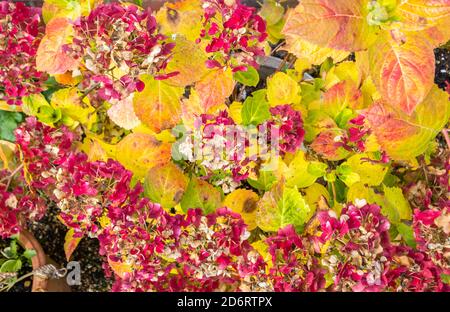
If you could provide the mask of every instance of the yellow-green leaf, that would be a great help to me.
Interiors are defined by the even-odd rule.
[[[145,195],[149,197],[154,202],[161,204],[162,207],[166,209],[170,209],[180,202],[188,184],[188,179],[178,167],[170,161],[169,163],[158,165],[149,170],[144,183]]]
[[[171,86],[160,80],[155,80],[151,75],[144,75],[140,77],[145,84],[144,91],[135,93],[133,101],[135,114],[140,120],[140,121],[153,131],[158,133],[165,129],[169,129],[176,125],[180,120],[181,110],[181,98],[184,92],[184,88]]]
[[[299,188],[307,187],[313,184],[318,178],[326,174],[327,165],[324,163],[316,161],[307,161],[305,157],[305,153],[300,150],[296,154],[289,164],[288,168],[285,174],[286,182],[286,186],[291,187],[295,186]]]
[[[205,181],[194,177],[190,181],[180,203],[181,207],[185,213],[189,208],[201,208],[204,213],[211,213],[221,206],[222,199],[222,195],[220,191],[212,185]]]
[[[267,191],[258,203],[258,209],[256,215],[256,223],[263,231],[274,232],[287,225],[292,224],[297,230],[301,230],[307,220],[310,211],[310,207],[297,189],[285,187],[284,183],[281,182],[276,185],[268,192]]]

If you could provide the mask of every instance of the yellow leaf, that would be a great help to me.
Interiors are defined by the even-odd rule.
[[[133,269],[132,265],[124,262],[116,262],[112,261],[108,256],[108,260],[107,260],[109,265],[115,274],[121,278],[124,278],[126,273],[130,273],[134,270]]]
[[[154,202],[161,204],[162,207],[166,209],[170,209],[180,202],[183,195],[187,187],[189,180],[177,166],[171,162],[159,165],[157,165],[149,170],[144,183],[145,195],[149,197]]]
[[[335,0],[302,0],[298,6],[294,9],[290,9],[287,14],[287,20],[282,32],[286,37],[290,36],[297,37],[315,44],[325,47],[352,52],[367,48],[373,40],[375,27],[370,27],[366,21],[366,6],[364,1],[356,0],[337,1]]]
[[[326,172],[327,165],[323,163],[314,161],[314,162],[307,161],[305,157],[305,153],[300,150],[295,155],[284,174],[286,181],[286,185],[289,187],[297,186],[298,188],[302,188],[307,187],[313,184],[319,177],[324,175]]]
[[[2,167],[0,167],[0,169],[3,169],[10,170],[12,165],[12,161],[15,155],[16,148],[15,144],[8,141],[0,140],[0,159],[3,163]]]
[[[169,129],[176,125],[180,121],[181,107],[181,101],[180,99],[184,92],[184,88],[170,86],[163,81],[155,80],[151,75],[144,75],[140,78],[145,84],[145,89],[141,92],[135,93],[133,101],[135,114],[140,120],[144,124],[154,132],[161,132],[162,130]]]
[[[296,81],[286,74],[282,72],[276,72],[272,77],[268,78],[267,83],[267,98],[270,106],[274,106],[288,104],[295,104],[299,103],[301,99],[300,92],[300,86]]]
[[[200,31],[202,27],[202,19],[203,11],[200,0],[183,0],[181,1],[177,1],[173,3],[169,2],[165,2],[164,6],[157,12],[156,17],[161,32],[167,35],[177,34],[178,35],[184,35],[188,40],[193,41],[200,37]]]
[[[44,0],[42,8],[42,12],[43,18],[46,23],[55,17],[61,17],[70,18],[71,20],[75,20],[82,15],[88,15],[91,10],[96,4],[101,2],[101,0]]]
[[[370,186],[376,186],[381,184],[388,170],[388,166],[377,163],[372,163],[367,160],[373,159],[367,154],[356,154],[347,159],[345,163],[350,167],[353,172],[358,174],[361,182]]]
[[[59,108],[61,111],[63,116],[68,117],[83,124],[87,124],[89,122],[95,111],[95,108],[87,104],[80,101],[81,95],[76,88],[64,88],[66,89],[61,89],[53,93],[50,104],[54,108]]]
[[[230,105],[228,109],[230,117],[233,119],[236,124],[241,124],[242,122],[242,117],[241,113],[243,105],[241,102],[237,102],[235,101]]]
[[[316,183],[315,183],[310,186],[304,190],[305,195],[304,196],[304,197],[310,208],[310,210],[309,214],[307,218],[310,219],[314,214],[318,208],[319,204],[319,200],[320,201],[322,197],[328,202],[330,201],[330,196],[328,191],[323,185]]]
[[[208,71],[205,64],[207,57],[206,53],[195,43],[181,36],[176,36],[175,40],[173,40],[175,44],[171,58],[164,72],[167,73],[178,72],[178,74],[165,80],[164,83],[178,87],[184,87],[192,84],[200,80]]]
[[[311,65],[319,65],[323,63],[330,56],[335,62],[339,62],[345,59],[349,54],[349,52],[340,50],[336,50],[328,47],[322,47],[320,46],[302,39],[299,36],[286,34],[286,44],[283,49],[285,49],[293,54],[298,58],[303,60]]]
[[[133,172],[136,178],[140,179],[146,176],[148,170],[155,166],[169,162],[171,155],[171,144],[160,142],[152,135],[141,133],[131,133],[116,145],[116,159],[129,170]]]
[[[222,204],[235,212],[239,213],[242,217],[245,222],[248,226],[248,230],[250,231],[256,228],[256,220],[255,222],[256,214],[257,204],[259,197],[256,193],[250,190],[242,189],[237,189],[231,193],[226,196]]]
[[[430,143],[448,121],[450,116],[450,103],[447,93],[436,86],[434,86],[424,101],[417,106],[414,113],[410,116],[396,109],[383,100],[375,103],[369,109],[366,115],[369,123],[376,137],[378,142],[391,158],[395,160],[410,160],[423,153],[428,149]]]

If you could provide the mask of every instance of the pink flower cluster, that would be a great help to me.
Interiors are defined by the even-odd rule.
[[[40,17],[41,12],[39,8],[26,7],[22,2],[13,3],[8,1],[0,1],[0,81],[2,81],[0,88],[0,100],[4,100],[11,105],[20,105],[22,97],[42,91],[43,85],[47,78],[47,75],[36,70],[35,57],[41,39],[44,33],[44,25]]]
[[[75,152],[71,146],[75,135],[64,129],[53,129],[36,122],[35,118],[28,118],[25,124],[16,130],[17,141],[23,153],[26,168],[24,172],[35,189],[59,206],[63,222],[79,236],[86,235],[100,239],[100,253],[105,259],[105,273],[115,278],[114,291],[259,291],[263,290],[286,291],[450,291],[449,285],[443,282],[443,276],[450,274],[449,262],[450,250],[449,232],[450,216],[448,209],[414,211],[413,228],[417,248],[407,246],[401,241],[390,240],[391,223],[382,214],[379,206],[360,200],[343,208],[339,217],[331,210],[319,210],[307,224],[303,234],[296,233],[291,225],[266,238],[267,250],[272,260],[267,264],[261,255],[250,243],[250,235],[241,216],[224,207],[204,216],[200,209],[189,209],[186,215],[171,214],[142,196],[143,190],[141,184],[130,187],[131,173],[114,160],[89,162],[83,153]],[[36,198],[24,195],[20,188],[16,188],[13,196],[0,186],[0,235],[6,236],[19,231],[21,214],[27,218],[40,217],[45,210],[45,203]],[[220,115],[217,120],[218,124],[230,122],[227,115]]]
[[[186,215],[170,215],[159,206],[145,201],[141,209],[133,214],[124,213],[109,226],[104,231],[100,236],[101,253],[105,255],[109,261],[125,263],[134,269],[120,277],[116,276],[116,282],[112,290],[119,291],[231,291],[238,290],[243,280],[247,280],[246,286],[253,283],[250,278],[263,272],[264,262],[259,254],[255,252],[247,240],[249,234],[240,216],[225,208],[219,209],[214,213],[204,216],[199,209],[188,211]]]
[[[65,46],[65,51],[73,57],[81,60],[83,67],[81,71],[83,78],[82,83],[84,89],[94,88],[99,91],[95,93],[99,100],[123,99],[134,92],[143,90],[145,84],[138,78],[142,74],[152,74],[157,79],[164,79],[177,73],[171,73],[167,75],[157,75],[158,71],[165,68],[174,44],[165,42],[166,37],[158,32],[155,18],[149,11],[145,11],[134,5],[124,6],[112,3],[97,6],[89,15],[76,21],[74,25],[75,34],[72,43]]]
[[[242,5],[238,0],[234,1],[214,0],[203,0],[204,18],[203,24],[204,28],[201,32],[198,42],[202,40],[207,41],[206,52],[211,53],[220,53],[219,59],[212,59],[207,61],[206,65],[211,68],[230,65],[234,72],[239,71],[246,71],[246,64],[259,68],[255,58],[265,54],[261,44],[267,37],[265,21],[257,14],[255,8]]]

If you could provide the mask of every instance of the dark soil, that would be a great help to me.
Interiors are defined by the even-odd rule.
[[[14,285],[10,290],[10,292],[29,292],[31,291],[32,283],[32,278],[30,275],[30,277],[23,280],[15,284]],[[24,275],[30,273],[32,270],[32,266],[26,261],[22,261],[22,267],[20,271],[18,272],[17,277],[19,278]],[[10,240],[8,239],[6,240],[0,239],[0,250],[2,250],[6,248],[10,245]],[[18,243],[18,254],[22,254],[24,250]]]
[[[446,86],[446,82],[450,83],[450,50],[448,49],[442,48],[438,48],[434,50],[436,63],[435,72],[435,82],[439,87],[444,89]]]
[[[79,261],[81,269],[81,285],[77,285],[71,286],[71,290],[75,292],[96,292],[109,291],[112,282],[105,277],[102,267],[102,259],[99,255],[98,251],[99,247],[98,241],[94,238],[90,238],[86,237],[81,240],[70,260],[71,261]],[[67,263],[66,257],[64,251],[64,242],[67,229],[57,218],[57,207],[51,207],[47,212],[46,216],[41,220],[30,225],[29,229],[40,243],[47,255],[61,267],[66,267]]]

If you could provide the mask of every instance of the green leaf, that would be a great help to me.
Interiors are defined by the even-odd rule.
[[[246,86],[249,86],[256,87],[259,82],[260,79],[259,74],[255,68],[251,66],[247,66],[247,70],[245,71],[238,71],[233,74],[233,78],[237,81],[241,83]]]
[[[277,179],[273,171],[265,170],[260,170],[259,175],[257,180],[249,179],[247,179],[247,182],[253,187],[257,189],[262,191],[266,191],[270,190],[275,183],[276,183]]]
[[[258,203],[258,209],[256,215],[256,223],[263,231],[274,232],[287,225],[291,224],[295,227],[297,231],[301,231],[306,221],[310,211],[310,207],[300,193],[297,188],[291,188],[285,187],[284,183],[279,183],[273,187],[271,191],[265,193],[264,195]]]
[[[442,273],[441,276],[441,278],[442,282],[448,285],[450,285],[450,274],[446,274]]]
[[[22,262],[20,259],[16,259],[14,260],[8,260],[4,262],[0,268],[0,272],[3,273],[14,273],[19,271],[22,267]]]
[[[416,241],[414,235],[414,233],[412,227],[407,225],[403,223],[401,223],[397,225],[397,229],[403,238],[406,244],[411,247],[416,248]]]
[[[30,259],[35,256],[37,255],[35,254],[37,254],[35,250],[31,249],[28,249],[24,251],[23,256],[28,259]]]
[[[345,183],[348,187],[350,187],[355,183],[359,182],[360,178],[359,174],[353,171],[351,166],[345,163],[342,164],[336,168],[336,173],[340,180]]]
[[[242,119],[242,124],[245,125],[251,125],[249,124],[257,125],[270,118],[271,116],[269,109],[269,105],[265,98],[265,90],[259,90],[255,92],[249,97],[244,101],[241,113]]]
[[[19,123],[23,121],[23,115],[20,113],[0,110],[0,140],[6,140],[12,142],[16,141],[15,140],[14,131],[17,127]]]
[[[189,183],[180,203],[182,210],[186,212],[190,208],[200,208],[206,213],[211,213],[221,206],[222,199],[221,192],[212,185],[205,181],[201,180],[197,178],[192,178]]]

